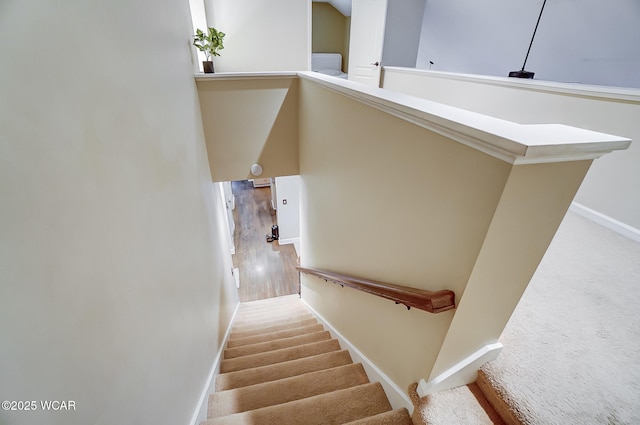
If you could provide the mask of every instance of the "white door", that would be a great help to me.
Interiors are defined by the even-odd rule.
[[[352,0],[351,28],[350,37],[348,79],[379,87],[380,85],[381,64],[387,6],[387,0]]]

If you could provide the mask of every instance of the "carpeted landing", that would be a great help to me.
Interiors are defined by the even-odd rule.
[[[393,410],[380,384],[370,382],[361,363],[354,364],[348,352],[341,349],[337,340],[331,338],[296,295],[241,303],[220,366],[220,373],[216,379],[216,392],[210,396],[208,404],[208,420],[201,425],[241,425],[270,424],[287,425],[302,424],[413,425],[406,408]]]

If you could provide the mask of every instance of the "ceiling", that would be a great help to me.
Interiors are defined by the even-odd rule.
[[[323,2],[331,4],[331,5],[345,16],[351,16],[351,0],[312,0],[315,2]]]

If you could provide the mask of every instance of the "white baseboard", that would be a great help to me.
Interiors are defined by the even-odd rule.
[[[570,210],[578,214],[599,224],[612,230],[637,242],[640,242],[640,229],[635,228],[617,220],[611,217],[589,208],[579,203],[573,202],[570,207]]]
[[[371,382],[380,382],[393,408],[396,409],[404,407],[408,410],[410,415],[413,413],[414,407],[408,395],[401,389],[373,363],[349,341],[328,322],[318,313],[302,299],[302,301],[330,332],[333,338],[337,339],[342,347],[346,347],[350,354],[354,363],[362,363],[363,366]]]
[[[299,238],[289,238],[287,239],[278,239],[278,243],[281,245],[288,244],[294,244],[298,242],[299,242]]]
[[[504,346],[500,342],[486,345],[457,364],[448,369],[433,379],[427,382],[423,379],[419,382],[417,390],[420,397],[424,397],[431,394],[469,384],[476,381],[477,377],[477,372],[481,366],[489,361],[495,360]]]
[[[191,419],[190,425],[197,425],[201,422],[207,420],[208,399],[210,394],[214,392],[213,384],[214,384],[216,375],[218,374],[222,357],[223,351],[225,347],[240,305],[240,303],[238,303],[230,321],[221,345],[213,362],[210,372],[206,381],[202,392]]]

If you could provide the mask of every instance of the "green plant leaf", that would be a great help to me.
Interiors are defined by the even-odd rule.
[[[201,30],[197,28],[194,40],[193,45],[197,47],[200,51],[204,52],[207,57],[211,55],[216,56],[220,56],[218,51],[223,49],[223,41],[225,33],[218,31],[213,27],[207,27],[207,35]]]

